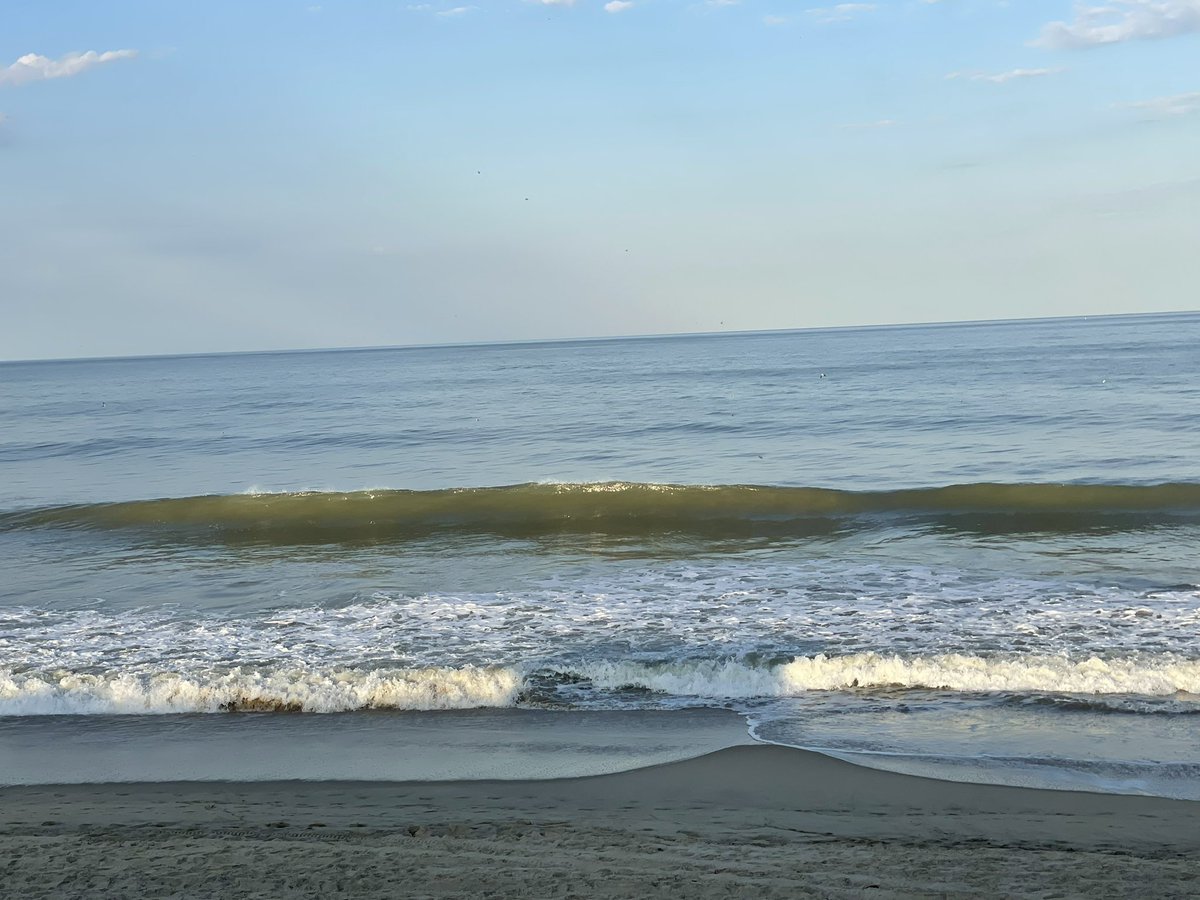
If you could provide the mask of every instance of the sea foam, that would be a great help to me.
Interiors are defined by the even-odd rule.
[[[1076,661],[1061,657],[1004,656],[993,658],[956,654],[911,658],[873,653],[804,657],[773,666],[755,666],[736,661],[701,660],[659,664],[601,662],[582,667],[575,674],[588,678],[595,686],[612,689],[633,687],[675,695],[711,699],[744,699],[797,696],[806,692],[874,688],[920,688],[977,693],[1000,692],[1074,694],[1132,694],[1166,696],[1183,693],[1200,695],[1200,662],[1172,656],[1106,660],[1095,657]]]
[[[531,679],[569,684],[577,701],[582,687],[594,700],[637,707],[638,699],[615,696],[634,688],[681,700],[720,701],[804,696],[808,692],[882,688],[932,689],[970,693],[989,692],[1076,695],[1190,696],[1200,705],[1200,661],[1165,656],[1134,659],[1069,659],[1054,657],[980,657],[955,654],[912,658],[867,653],[842,656],[801,657],[775,665],[755,665],[733,660],[691,660],[674,662],[602,661],[578,664],[410,669],[262,670],[236,668],[229,671],[72,673],[0,671],[0,715],[95,714],[139,714],[236,711],[340,712],[365,709],[434,710],[516,706]]]
[[[512,706],[523,683],[519,672],[499,667],[466,667],[458,669],[422,669],[382,671],[247,671],[139,674],[119,672],[101,674],[60,672],[41,674],[0,672],[0,715],[109,714],[156,714],[194,712],[255,711],[338,712],[367,709],[437,710]]]

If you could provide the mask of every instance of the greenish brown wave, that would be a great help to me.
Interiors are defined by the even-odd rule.
[[[885,491],[848,491],[816,487],[667,485],[611,482],[582,484],[535,484],[422,491],[392,490],[218,495],[51,507],[0,515],[0,529],[34,528],[127,529],[219,537],[240,535],[278,543],[361,538],[393,538],[447,531],[533,536],[561,532],[630,534],[691,533],[707,535],[804,534],[914,520],[961,528],[1077,530],[1107,524],[1133,523],[1143,525],[1182,519],[1200,519],[1200,484],[1120,485],[982,483]]]

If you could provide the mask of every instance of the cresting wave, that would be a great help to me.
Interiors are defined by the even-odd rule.
[[[919,688],[974,693],[1176,696],[1200,706],[1200,661],[1168,655],[1130,659],[1072,661],[1061,657],[982,657],[953,654],[911,658],[864,653],[835,657],[803,657],[775,665],[754,665],[732,660],[694,660],[660,664],[604,661],[556,667],[474,667],[395,670],[246,670],[142,673],[0,672],[0,715],[107,714],[147,714],[236,711],[279,712],[338,712],[367,709],[434,710],[517,706],[530,692],[533,681],[570,684],[577,699],[581,685],[616,702],[637,706],[637,698],[616,699],[613,694],[636,689],[685,701],[747,700],[803,696],[806,692],[880,688]]]
[[[735,661],[694,661],[653,665],[634,663],[598,663],[580,670],[596,685],[605,688],[634,687],[677,695],[713,699],[747,699],[798,696],[806,692],[878,688],[919,688],[975,693],[1006,693],[1169,696],[1181,693],[1200,695],[1200,661],[1171,656],[1104,660],[1094,657],[1076,662],[1060,657],[1009,656],[991,658],[959,654],[948,654],[919,657],[863,653],[850,655],[802,657],[774,666],[754,666]]]
[[[166,713],[242,711],[265,712],[339,712],[365,709],[440,710],[513,706],[524,681],[517,671],[500,667],[420,668],[400,671],[328,671],[298,670],[173,673],[7,673],[0,669],[0,715],[162,714]]]
[[[994,532],[1030,528],[1071,531],[1111,522],[1150,523],[1200,519],[1200,484],[1120,485],[983,483],[883,491],[850,491],[813,487],[667,485],[610,482],[579,484],[535,484],[422,491],[396,490],[219,495],[52,507],[0,514],[0,529],[58,527],[168,531],[199,536],[239,536],[282,544],[357,538],[376,539],[450,531],[536,536],[558,532],[637,534],[675,532],[720,535],[815,533],[901,517]]]

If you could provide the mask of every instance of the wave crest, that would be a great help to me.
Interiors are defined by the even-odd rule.
[[[926,689],[973,693],[1005,693],[1040,697],[1082,696],[1173,697],[1200,703],[1200,661],[1169,655],[1136,658],[1071,660],[1060,657],[985,657],[956,654],[910,657],[862,652],[854,655],[799,657],[787,663],[756,665],[736,660],[695,660],[658,663],[607,661],[546,667],[476,667],[387,670],[294,670],[169,673],[119,672],[100,673],[0,671],[0,715],[129,714],[241,711],[326,713],[369,709],[438,710],[515,706],[527,691],[527,676],[541,683],[568,684],[595,694],[638,689],[687,700],[747,700],[802,696],[807,692],[864,689]]]
[[[706,699],[746,699],[797,696],[809,691],[879,688],[929,689],[973,693],[1009,692],[1013,693],[1170,696],[1180,693],[1200,695],[1200,661],[1168,657],[1103,660],[1095,657],[1078,662],[1058,657],[1017,657],[991,658],[954,654],[910,658],[862,652],[854,655],[801,657],[775,666],[756,666],[734,661],[705,660],[656,664],[599,662],[579,669],[577,673],[604,689],[639,688],[662,693]]]
[[[338,712],[367,709],[440,710],[513,706],[524,682],[518,671],[501,667],[465,667],[375,671],[291,671],[259,672],[236,669],[223,673],[127,673],[84,674],[67,672],[10,674],[0,673],[0,715],[151,714],[234,711]]]

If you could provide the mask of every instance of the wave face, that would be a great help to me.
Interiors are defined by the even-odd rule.
[[[982,483],[883,491],[850,491],[825,488],[740,485],[679,485],[610,482],[577,484],[530,484],[423,491],[396,490],[220,495],[50,507],[0,515],[0,529],[60,527],[105,530],[141,530],[197,538],[245,538],[284,545],[352,539],[396,539],[439,532],[490,533],[529,537],[563,532],[644,535],[673,532],[717,536],[809,534],[911,519],[984,532],[1032,530],[1075,531],[1110,525],[1144,526],[1167,522],[1200,520],[1200,484],[1123,485]]]
[[[809,693],[880,688],[926,689],[973,694],[1047,693],[1098,697],[1129,695],[1180,699],[1185,711],[1200,711],[1200,662],[1170,655],[1136,658],[1071,660],[1059,657],[975,656],[956,654],[911,657],[864,653],[839,656],[800,657],[777,664],[757,664],[733,660],[693,660],[665,663],[618,661],[509,667],[337,669],[255,668],[89,672],[0,670],[0,715],[217,713],[222,712],[342,712],[358,710],[437,710],[516,706],[524,698],[536,703],[554,702],[556,684],[577,704],[637,708],[646,702],[629,691],[649,692],[653,705],[687,705],[696,701],[745,701],[801,697]]]

